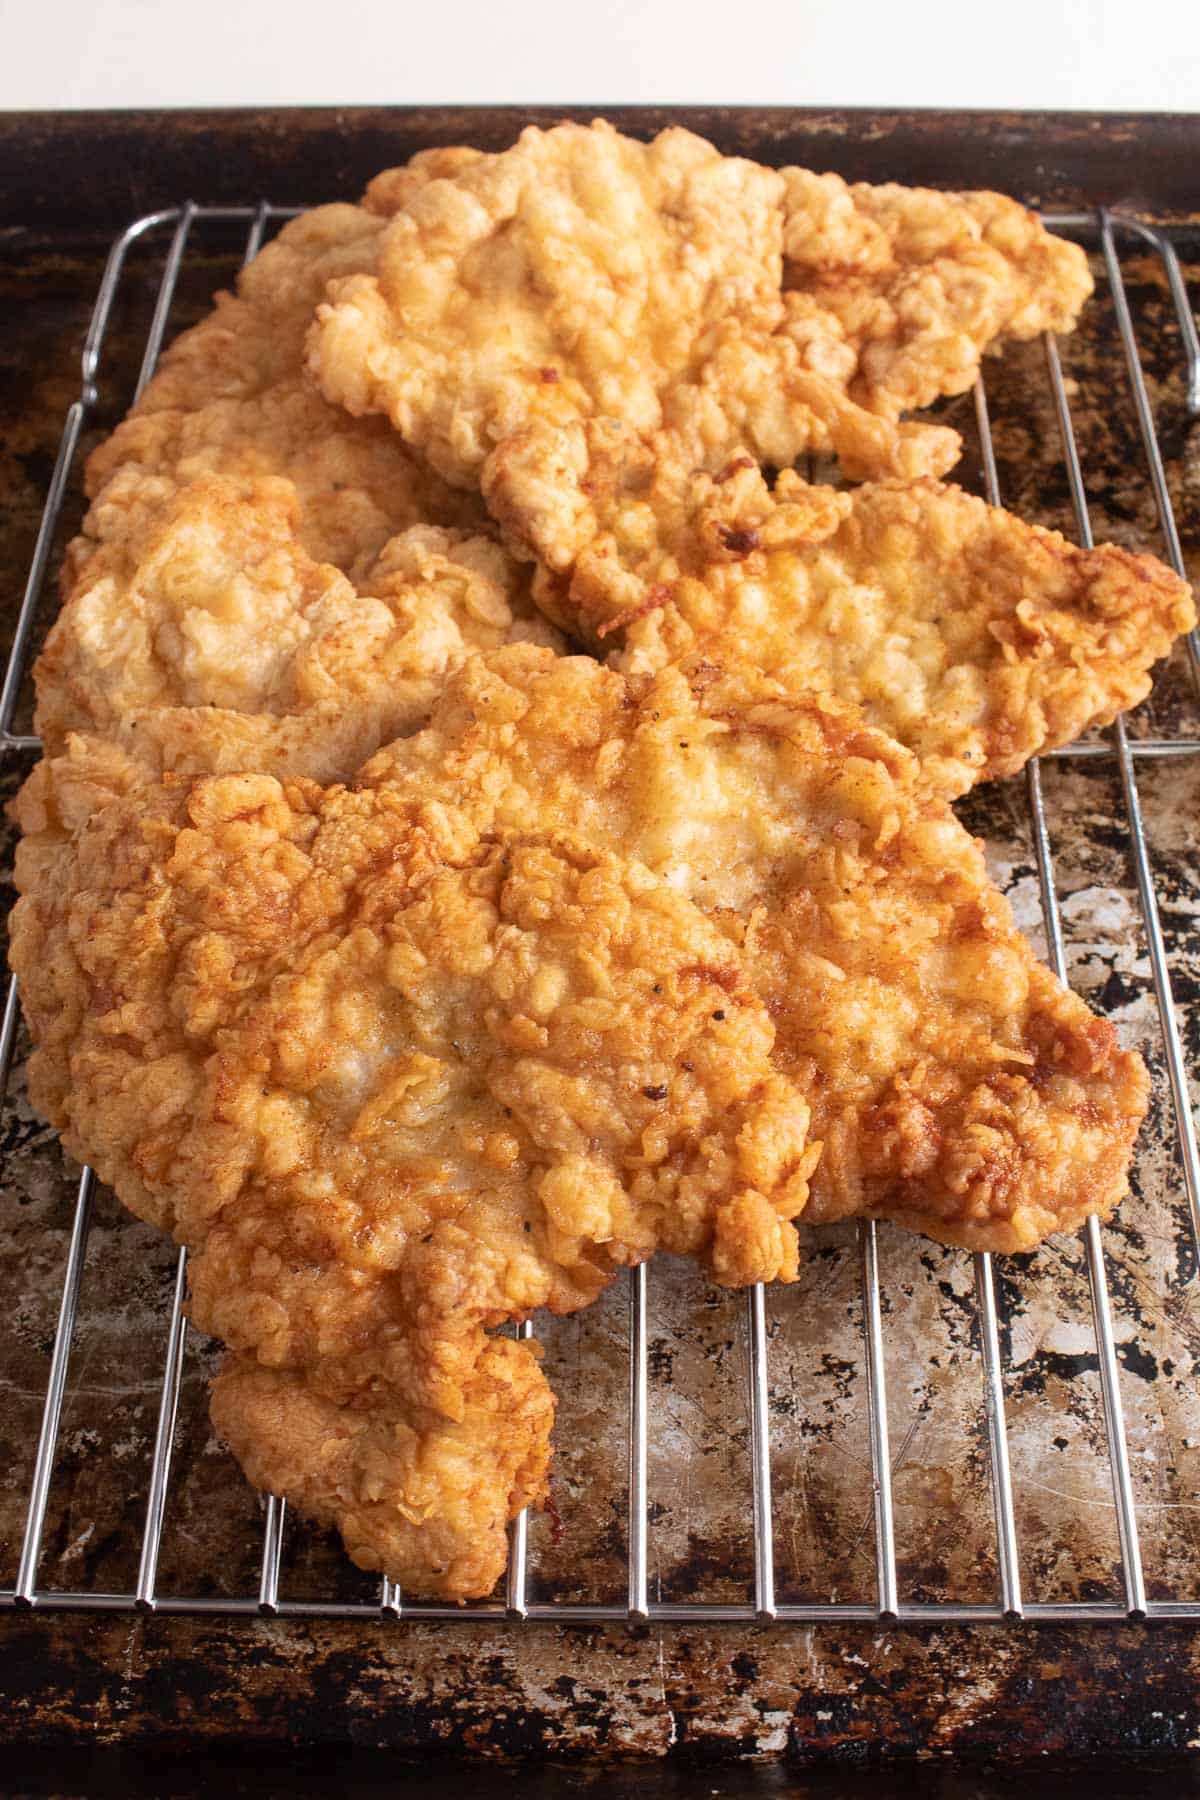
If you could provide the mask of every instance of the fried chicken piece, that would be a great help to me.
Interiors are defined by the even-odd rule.
[[[807,484],[786,470],[770,490],[751,456],[743,454],[712,479],[652,456],[639,438],[610,427],[593,429],[593,452],[575,455],[569,433],[558,433],[557,477],[545,480],[537,457],[509,463],[507,486],[489,496],[509,535],[541,559],[533,593],[544,610],[577,635],[619,648],[613,661],[628,673],[646,672],[699,654],[727,666],[740,660],[808,686],[826,687],[915,752],[931,785],[950,798],[984,779],[1015,773],[1032,756],[1111,720],[1150,691],[1152,666],[1196,620],[1190,587],[1156,559],[1109,545],[1087,551],[958,489],[932,480],[867,484],[848,492]],[[586,466],[589,490],[576,514],[559,504]],[[594,535],[573,530],[585,507]]]
[[[611,416],[641,434],[667,433],[677,458],[714,470],[739,443],[780,467],[809,450],[839,455],[848,473],[943,473],[960,453],[957,435],[929,424],[901,424],[869,412],[846,395],[844,348],[830,364],[828,342],[840,329],[835,318],[816,331],[807,302],[783,294],[783,178],[776,172],[720,153],[685,130],[667,129],[646,146],[598,123],[527,129],[508,152],[470,157],[410,192],[384,190],[397,208],[379,238],[375,270],[334,281],[310,339],[310,368],[328,397],[357,417],[380,413],[450,481],[476,487],[497,447],[532,425],[560,426]]]
[[[618,1269],[663,1248],[696,1256],[728,1283],[792,1277],[811,1164],[806,1101],[771,1065],[772,1027],[727,936],[638,863],[539,825],[480,835],[464,798],[425,806],[385,781],[357,791],[253,774],[157,780],[109,740],[70,736],[66,755],[39,765],[14,805],[22,829],[12,955],[36,1048],[28,1067],[31,1100],[131,1209],[191,1247],[192,1317],[237,1352],[304,1385],[310,1422],[347,1407],[349,1476],[321,1461],[289,1496],[339,1517],[376,1563],[398,1545],[410,1587],[444,1593],[457,1497],[428,1511],[429,1543],[367,1506],[460,1464],[445,1425],[478,1417],[491,1433],[507,1400],[483,1393],[484,1328],[543,1306],[566,1312],[591,1300]],[[528,1490],[503,1491],[512,1465],[490,1438],[462,1479],[483,1484],[476,1524],[489,1543]],[[244,1430],[229,1432],[257,1469],[280,1470],[283,1447],[257,1430],[270,1394],[234,1375],[249,1410]],[[532,1372],[512,1377],[515,1443],[550,1411]],[[396,1463],[379,1489],[379,1433],[359,1417],[368,1400],[392,1421]]]
[[[400,1281],[422,1321],[473,1313],[491,1323],[544,1306],[567,1311],[593,1297],[613,1270],[663,1247],[712,1259],[715,1214],[745,1187],[794,1212],[804,1201],[804,1105],[770,1076],[771,1025],[744,983],[738,954],[686,899],[611,852],[530,826],[482,838],[472,821],[472,786],[430,808],[400,795],[399,779],[356,790],[254,775],[154,780],[110,742],[72,737],[65,756],[38,766],[15,805],[23,830],[14,952],[38,1046],[29,1066],[34,1101],[60,1123],[68,1149],[97,1168],[134,1210],[194,1245],[220,1228],[268,1240],[285,1214],[288,1245],[305,1249],[298,1285],[327,1261]],[[269,1330],[286,1335],[306,1313],[298,1300]],[[253,1328],[264,1342],[273,1273]],[[353,1333],[348,1301],[332,1329]],[[785,1232],[776,1263],[794,1260]]]
[[[814,491],[785,471],[772,495],[754,469],[705,494],[698,484],[694,525],[674,578],[658,570],[670,598],[631,620],[617,666],[634,673],[700,654],[726,665],[741,658],[774,675],[789,671],[804,684],[826,687],[914,752],[930,785],[949,798],[979,782],[1015,773],[1034,755],[1070,741],[1139,702],[1151,689],[1151,668],[1196,621],[1191,588],[1157,559],[1108,544],[1089,551],[951,486],[935,482],[867,484],[849,494],[836,529],[817,537],[812,522]]]
[[[331,565],[315,563],[301,544],[299,503],[293,483],[278,478],[232,479],[206,474],[181,489],[125,468],[108,485],[94,509],[101,541],[80,564],[72,596],[59,614],[35,667],[36,725],[52,755],[72,730],[100,730],[125,742],[177,743],[173,765],[213,773],[253,768],[329,780],[348,777],[376,748],[423,722],[448,672],[468,653],[525,637],[555,645],[561,641],[531,605],[525,574],[491,540],[432,526],[414,526],[390,540],[356,586]],[[212,708],[201,720],[185,709]]]
[[[823,1143],[804,1220],[818,1222],[857,1214],[893,1218],[948,1243],[1005,1252],[1031,1249],[1044,1237],[1110,1211],[1124,1192],[1127,1166],[1148,1095],[1141,1059],[1119,1047],[1115,1031],[1037,961],[987,876],[980,847],[925,785],[914,757],[827,693],[803,691],[741,666],[727,674],[707,661],[628,678],[583,658],[557,659],[521,646],[464,664],[424,732],[376,758],[359,779],[447,804],[468,783],[480,830],[504,829],[509,820],[566,821],[592,841],[617,843],[711,915],[739,946],[776,1027],[775,1064],[810,1096],[813,1137]]]
[[[129,416],[87,461],[88,497],[97,501],[116,474],[129,472],[182,486],[199,475],[214,473],[240,479],[280,475],[295,484],[299,506],[297,528],[301,545],[315,561],[332,563],[353,577],[361,575],[389,538],[415,524],[437,524],[479,531],[485,522],[477,501],[449,487],[380,420],[357,420],[325,401],[304,369],[304,338],[329,280],[371,271],[386,216],[378,196],[372,207],[337,204],[314,209],[291,221],[240,275],[236,294],[219,293],[212,313],[166,349],[153,379]],[[97,507],[85,522],[84,537],[68,554],[64,583],[68,593],[91,540],[103,540],[112,515]],[[425,179],[416,167],[392,173],[410,193]]]
[[[1094,287],[1082,248],[1047,232],[1037,216],[1010,199],[992,192],[947,193],[897,185],[847,184],[841,177],[793,167],[783,169],[785,283],[855,403],[890,420],[971,387],[985,352],[1001,338],[1027,339],[1044,331],[1069,332]]]

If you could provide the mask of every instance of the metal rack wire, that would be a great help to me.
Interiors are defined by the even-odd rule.
[[[504,1598],[468,1607],[408,1603],[386,1578],[373,1605],[290,1601],[280,1591],[286,1507],[274,1497],[265,1506],[257,1592],[230,1599],[161,1593],[157,1580],[186,1340],[186,1250],[177,1256],[136,1582],[129,1592],[62,1591],[38,1586],[38,1575],[92,1211],[94,1175],[81,1171],[15,1584],[0,1592],[0,1607],[63,1610],[454,1620],[891,1622],[1112,1621],[1147,1618],[1200,1621],[1200,1594],[1166,1601],[1147,1597],[1101,1229],[1089,1219],[1085,1247],[1122,1573],[1123,1599],[1056,1603],[1024,1598],[1010,1464],[996,1283],[990,1255],[973,1257],[998,1581],[990,1604],[910,1604],[899,1596],[877,1233],[872,1221],[858,1226],[875,1551],[875,1593],[860,1601],[791,1604],[777,1598],[772,1511],[772,1456],[768,1426],[767,1299],[761,1285],[745,1296],[751,1477],[747,1505],[753,1548],[753,1588],[742,1603],[652,1602],[648,1582],[648,1370],[647,1273],[643,1266],[629,1275],[627,1590],[624,1603],[541,1602],[528,1598],[528,1525],[524,1513],[513,1524]],[[108,331],[131,249],[142,240],[170,232],[136,390],[139,397],[156,366],[193,227],[199,222],[246,226],[245,261],[256,254],[270,225],[295,211],[269,205],[209,208],[190,202],[135,220],[109,253],[83,349],[80,392],[67,414],[0,695],[0,758],[37,749],[37,740],[12,730],[42,588],[84,424],[98,403],[97,382]],[[1104,737],[1054,752],[1054,759],[1109,758],[1116,764],[1149,958],[1181,1169],[1193,1233],[1200,1247],[1200,1162],[1179,1024],[1139,796],[1138,767],[1152,759],[1200,756],[1200,737],[1134,738],[1120,718]],[[1166,558],[1183,575],[1182,551],[1122,267],[1123,245],[1158,259],[1178,323],[1191,411],[1200,411],[1200,344],[1171,230],[1103,211],[1047,217],[1047,223],[1082,236],[1103,259]],[[1039,763],[1027,770],[1027,797],[1051,966],[1067,981],[1064,935]],[[1087,496],[1057,344],[1047,337],[1044,356],[1079,540],[1092,543]],[[985,389],[977,384],[975,402],[987,497],[1001,502]],[[11,981],[0,1022],[0,1083],[7,1084],[19,1019],[16,983]],[[1200,691],[1200,642],[1193,633],[1187,652]]]

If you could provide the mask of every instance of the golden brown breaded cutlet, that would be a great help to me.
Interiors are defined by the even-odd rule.
[[[568,433],[558,433],[560,481],[546,481],[530,437],[491,501],[515,542],[540,559],[533,590],[543,609],[574,633],[615,650],[616,666],[639,673],[700,654],[727,667],[739,661],[806,686],[826,687],[917,754],[929,784],[950,798],[982,780],[1014,773],[1038,752],[1066,743],[1140,701],[1150,689],[1152,667],[1197,617],[1189,585],[1156,559],[1107,544],[1088,551],[956,488],[933,480],[870,483],[845,491],[810,485],[786,470],[771,489],[751,457],[734,458],[714,479],[663,461],[630,435],[610,429],[602,453],[587,457],[589,536],[572,538],[570,508],[546,503],[570,495],[573,463]]]
[[[336,1402],[363,1454],[377,1455],[380,1431],[360,1418],[368,1402],[394,1421],[399,1466],[386,1478],[406,1490],[408,1446],[433,1432],[432,1465],[454,1456],[445,1421],[496,1430],[496,1406],[465,1391],[488,1352],[483,1329],[543,1306],[567,1312],[591,1300],[618,1269],[664,1249],[695,1255],[726,1283],[792,1277],[812,1161],[807,1100],[770,1062],[773,1028],[727,935],[644,866],[560,828],[477,829],[469,780],[457,799],[423,803],[386,780],[352,790],[255,774],[155,779],[110,741],[71,736],[66,754],[38,766],[14,806],[22,830],[11,957],[37,1047],[28,1065],[31,1100],[131,1209],[190,1246],[191,1314],[200,1327],[312,1393],[315,1419]],[[429,1506],[432,1550],[404,1537],[403,1577],[412,1591],[447,1593],[443,1536],[457,1503]],[[476,1446],[493,1566],[504,1521],[529,1494],[497,1490],[508,1453],[492,1443]],[[511,1376],[525,1418],[550,1419],[543,1390],[531,1370]],[[257,1468],[280,1467],[250,1426],[227,1433]],[[357,1474],[343,1511],[353,1548],[368,1528]],[[375,1560],[391,1572],[385,1514],[371,1512]],[[299,1482],[298,1498],[325,1492],[320,1465]],[[264,1393],[242,1373],[230,1390]]]
[[[373,268],[333,280],[310,338],[309,367],[327,397],[358,418],[382,415],[452,483],[502,492],[524,436],[616,421],[668,461],[713,474],[740,448],[761,462],[786,468],[804,454],[835,455],[848,477],[943,475],[959,457],[958,434],[928,421],[902,421],[902,412],[968,386],[986,349],[1001,337],[1069,327],[1092,287],[1081,249],[1047,233],[1035,215],[998,195],[846,187],[839,179],[722,156],[701,138],[674,128],[643,145],[599,122],[526,130],[507,152],[446,158],[417,182],[382,178],[377,192],[392,212],[375,248]],[[574,487],[575,532],[589,531],[587,464]],[[543,479],[554,479],[554,458],[541,458]]]
[[[482,831],[536,818],[549,830],[566,821],[592,841],[616,844],[706,911],[738,947],[776,1028],[775,1064],[809,1096],[820,1154],[804,1219],[887,1216],[951,1244],[1006,1252],[1032,1249],[1044,1237],[1110,1211],[1120,1198],[1148,1091],[1143,1063],[1037,960],[987,875],[981,849],[927,786],[914,757],[831,695],[788,686],[741,666],[727,672],[705,661],[629,678],[591,662],[519,647],[465,664],[426,731],[379,755],[359,778],[449,804],[466,784],[484,800],[475,814]]]
[[[642,433],[666,432],[680,457],[715,468],[738,443],[781,467],[808,451],[837,453],[851,472],[941,473],[958,458],[958,438],[942,427],[884,419],[849,399],[842,367],[828,367],[823,337],[783,290],[784,179],[777,171],[720,153],[690,132],[671,128],[644,145],[599,123],[527,129],[505,153],[473,157],[451,175],[427,181],[400,203],[379,238],[375,270],[334,281],[311,336],[309,366],[328,398],[358,418],[380,413],[451,482],[476,488],[490,454],[527,426],[613,417]],[[828,314],[826,337],[841,328]]]

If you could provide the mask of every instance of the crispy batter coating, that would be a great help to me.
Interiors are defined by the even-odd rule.
[[[413,526],[387,543],[356,585],[331,565],[316,563],[303,547],[297,494],[289,480],[201,475],[183,488],[125,468],[110,482],[93,510],[101,538],[77,569],[75,585],[35,666],[38,728],[50,754],[59,750],[70,730],[100,730],[131,744],[146,738],[179,744],[172,766],[305,774],[321,781],[347,777],[380,745],[424,722],[447,674],[470,652],[525,638],[556,645],[561,641],[530,603],[527,575],[491,540],[433,526]],[[216,709],[200,719],[189,709]]]
[[[771,495],[756,471],[742,471],[721,488],[696,493],[695,527],[672,576],[658,569],[670,598],[630,621],[618,667],[644,672],[699,653],[727,665],[742,658],[759,668],[827,688],[916,753],[927,782],[949,798],[984,780],[1015,773],[1033,756],[1110,721],[1149,693],[1152,667],[1196,621],[1189,585],[1156,559],[1109,544],[1089,551],[951,486],[935,482],[866,484],[849,494],[836,529],[820,537],[813,530],[814,491],[785,471]]]
[[[768,523],[767,491],[754,456],[737,451],[710,477],[677,458],[662,436],[648,440],[609,419],[557,428],[537,425],[513,438],[490,462],[483,491],[515,554],[536,560],[532,596],[548,617],[598,649],[611,648],[621,627],[664,604],[682,573],[695,574],[721,555],[732,562],[752,547],[737,541],[743,511],[764,515],[758,544],[817,542],[832,535],[850,508],[850,496],[828,485],[790,484]]]
[[[856,403],[888,419],[971,387],[985,351],[1002,337],[1021,338],[1071,330],[1093,286],[1083,249],[1046,231],[1038,217],[1007,197],[991,192],[946,193],[897,185],[846,184],[839,176],[792,167],[783,169],[785,282]]]
[[[1039,964],[987,876],[980,847],[924,784],[914,757],[827,694],[802,692],[742,667],[727,675],[709,663],[670,667],[651,678],[624,677],[583,658],[556,659],[517,647],[464,665],[426,731],[376,758],[360,779],[411,783],[413,792],[448,801],[465,783],[485,798],[481,829],[512,819],[566,820],[595,842],[608,837],[710,912],[742,950],[776,1026],[775,1063],[810,1095],[814,1135],[823,1145],[804,1219],[888,1216],[949,1243],[1001,1251],[1025,1250],[1118,1202],[1148,1091],[1140,1058],[1119,1048],[1115,1031]]]
[[[452,482],[477,486],[492,451],[531,425],[614,417],[636,432],[668,432],[677,458],[715,469],[738,443],[780,467],[809,450],[839,454],[848,472],[942,473],[958,458],[958,438],[942,428],[882,418],[857,405],[846,393],[844,348],[831,366],[827,346],[837,320],[814,321],[806,299],[782,293],[783,182],[779,173],[719,152],[685,130],[667,129],[646,146],[599,123],[526,130],[512,150],[467,158],[409,192],[384,190],[395,211],[379,239],[376,273],[352,274],[332,285],[310,340],[310,366],[327,396],[356,416],[381,413]]]
[[[507,486],[489,496],[510,537],[540,559],[533,594],[544,610],[577,635],[618,648],[615,664],[632,674],[700,654],[727,666],[740,661],[807,686],[825,686],[915,752],[931,785],[949,797],[981,780],[1013,773],[1036,753],[1068,741],[1140,701],[1150,689],[1152,666],[1196,620],[1190,587],[1156,559],[1109,545],[1088,551],[949,485],[930,480],[866,484],[848,492],[807,484],[786,470],[771,491],[750,455],[733,458],[715,478],[691,473],[618,428],[577,428],[540,437],[555,471],[548,477],[527,433],[525,461],[510,460]],[[574,438],[592,429],[593,452],[574,455]],[[581,478],[588,491],[571,511]]]
[[[243,1356],[304,1381],[315,1411],[372,1404],[397,1421],[393,1491],[409,1492],[411,1456],[431,1479],[452,1449],[444,1425],[475,1413],[492,1431],[497,1408],[469,1393],[487,1346],[482,1329],[541,1306],[564,1312],[590,1301],[617,1269],[663,1249],[696,1255],[724,1282],[792,1277],[812,1161],[806,1100],[771,1067],[772,1026],[727,935],[640,864],[540,826],[480,834],[467,802],[413,802],[395,781],[353,791],[255,774],[155,780],[111,741],[71,736],[66,754],[36,769],[15,805],[22,829],[12,955],[37,1048],[28,1064],[31,1100],[132,1209],[191,1246],[192,1316]],[[352,1544],[385,1561],[394,1540],[414,1591],[448,1592],[444,1541],[458,1502],[430,1510],[432,1546],[398,1537],[368,1508],[379,1434],[351,1419],[353,1478],[336,1498]],[[524,1498],[497,1486],[509,1452],[480,1444],[478,1469],[491,1469],[485,1540]],[[258,1470],[282,1466],[250,1422],[229,1434]],[[328,1517],[330,1472],[319,1462],[296,1495]],[[513,1382],[523,1407],[548,1425],[548,1404],[530,1371]]]
[[[257,1488],[287,1497],[298,1513],[338,1530],[354,1562],[366,1569],[384,1571],[409,1595],[456,1599],[488,1595],[503,1573],[507,1558],[506,1518],[543,1496],[553,1399],[528,1345],[483,1336],[480,1355],[462,1392],[462,1417],[424,1423],[377,1388],[359,1404],[337,1404],[289,1369],[267,1368],[250,1357],[229,1353],[212,1384],[212,1420]]]
[[[372,208],[338,204],[317,208],[291,221],[240,275],[236,294],[218,293],[214,311],[166,349],[153,379],[129,416],[89,459],[86,473],[88,497],[97,501],[115,475],[126,470],[180,486],[208,472],[237,478],[282,476],[295,484],[299,507],[297,526],[301,544],[311,557],[359,576],[393,535],[421,522],[480,530],[482,513],[471,497],[451,489],[380,420],[354,419],[324,399],[303,368],[305,335],[329,281],[372,270],[387,211],[378,195]],[[89,553],[88,539],[104,541],[111,515],[96,507],[66,561],[65,584],[68,592],[79,562]],[[423,180],[418,168],[393,173],[409,193]]]
[[[282,1217],[292,1246],[313,1234],[300,1275],[334,1260],[410,1287],[412,1316],[425,1322],[472,1313],[493,1323],[543,1305],[567,1311],[593,1297],[613,1270],[661,1247],[711,1258],[715,1213],[745,1187],[792,1215],[804,1202],[804,1105],[770,1076],[771,1024],[745,985],[738,955],[691,903],[642,869],[568,835],[478,834],[470,790],[430,808],[403,797],[398,777],[357,791],[255,775],[154,780],[106,741],[72,738],[66,755],[38,767],[16,804],[23,830],[15,951],[38,1041],[29,1076],[36,1100],[136,1211],[194,1244],[222,1227],[266,1241]],[[271,1321],[265,1299],[254,1337],[294,1361],[293,1334],[313,1339],[299,1304]],[[795,1259],[785,1232],[769,1276]],[[348,1309],[336,1328],[355,1331]]]

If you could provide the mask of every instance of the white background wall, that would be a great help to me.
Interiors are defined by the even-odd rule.
[[[415,0],[55,0],[0,0],[0,108],[438,102],[767,102],[815,105],[1015,107],[1200,111],[1200,0],[908,0],[661,0]]]

